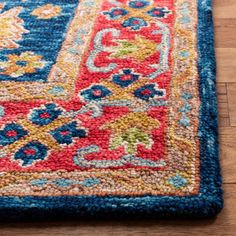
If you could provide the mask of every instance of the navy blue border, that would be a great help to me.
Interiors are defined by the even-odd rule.
[[[198,30],[198,42],[199,58],[198,65],[200,78],[199,85],[201,101],[199,134],[201,150],[201,171],[200,193],[195,196],[180,197],[168,196],[153,196],[131,197],[112,196],[102,197],[89,196],[65,197],[0,197],[0,220],[7,219],[38,218],[54,218],[59,216],[66,217],[106,217],[131,216],[154,217],[178,216],[191,217],[207,217],[216,215],[223,208],[223,201],[221,185],[221,179],[219,163],[217,103],[216,92],[216,78],[215,73],[216,69],[214,47],[214,37],[211,0],[198,0],[198,11],[199,15]]]

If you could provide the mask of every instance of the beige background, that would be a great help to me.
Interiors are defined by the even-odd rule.
[[[216,47],[218,67],[218,91],[220,114],[219,113],[220,124],[221,160],[223,169],[225,198],[225,207],[221,214],[216,219],[208,220],[153,220],[133,221],[131,218],[130,221],[91,221],[57,222],[35,223],[22,223],[0,224],[0,236],[39,235],[37,236],[54,235],[74,235],[83,236],[92,235],[103,236],[107,235],[116,236],[128,236],[133,235],[137,236],[176,235],[236,235],[236,0],[214,0],[214,11],[216,38]]]

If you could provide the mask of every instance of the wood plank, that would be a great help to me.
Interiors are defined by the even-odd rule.
[[[218,104],[219,112],[219,116],[222,118],[228,118],[229,117],[228,104],[226,103],[220,103]]]
[[[172,236],[207,235],[218,235],[231,236],[235,235],[236,227],[236,206],[235,202],[236,196],[236,185],[224,185],[225,197],[225,207],[216,219],[188,220],[135,220],[103,221],[84,221],[62,222],[47,222],[25,223],[14,223],[2,225],[0,229],[1,235],[8,236],[17,236],[34,235],[41,236],[50,235],[73,236],[88,236],[92,235],[105,236],[147,236],[170,235]]]
[[[217,93],[218,95],[222,95],[227,94],[227,90],[226,83],[217,83]]]
[[[227,84],[228,98],[228,109],[230,120],[231,127],[232,126],[236,126],[236,83],[229,83],[231,84]]]
[[[220,135],[223,135],[221,136],[226,135],[234,135],[232,134],[236,135],[236,127],[232,127],[228,126],[229,127],[220,127],[219,129]]]
[[[215,18],[236,18],[236,13],[235,15],[236,9],[236,0],[214,0],[213,3],[214,14]]]
[[[230,126],[230,122],[229,117],[219,117],[219,127],[226,127]]]
[[[217,81],[221,83],[234,82],[236,82],[236,48],[216,48],[217,64]]]
[[[220,134],[220,157],[222,172],[224,178],[223,179],[224,183],[236,183],[236,157],[236,141],[235,143],[236,137],[236,132],[229,134],[226,135]]]
[[[234,33],[236,28],[236,18],[232,18],[226,19],[216,18],[214,22],[216,39],[216,44],[215,44],[217,48],[232,48],[236,47],[236,34]]]
[[[218,94],[218,103],[226,103],[226,107],[228,102],[227,94]]]
[[[220,158],[221,162],[222,172],[224,179],[224,183],[236,183],[236,171],[235,173],[236,167],[236,157],[235,159],[236,153],[236,141],[235,143],[236,137],[236,127],[230,127],[232,126],[224,127],[220,126],[219,130],[220,136]]]

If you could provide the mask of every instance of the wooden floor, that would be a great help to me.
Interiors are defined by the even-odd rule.
[[[56,223],[6,224],[0,226],[0,236],[39,235],[69,235],[88,236],[92,235],[103,236],[107,235],[116,236],[136,235],[134,236],[175,235],[236,235],[236,0],[214,0],[214,11],[216,38],[216,47],[218,67],[218,87],[220,116],[220,131],[221,153],[221,162],[223,170],[225,198],[225,207],[221,214],[214,220],[178,221],[131,221],[121,221],[117,222],[113,221],[107,222],[76,222],[66,223],[60,222]]]

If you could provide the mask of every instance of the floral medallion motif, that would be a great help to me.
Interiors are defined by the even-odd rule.
[[[13,54],[9,54],[8,56],[8,60],[6,61],[0,61],[0,75],[7,75],[12,77],[15,78],[22,76],[29,73],[34,73],[39,69],[43,68],[45,66],[45,62],[43,61],[42,60],[42,56],[38,55],[36,55],[32,52],[24,52],[19,55]]]
[[[12,49],[20,47],[18,46],[20,45],[16,42],[23,39],[23,34],[28,33],[28,30],[24,28],[24,21],[19,16],[23,9],[22,7],[15,7],[5,11],[3,10],[4,6],[5,5],[0,3],[0,50],[5,49]]]
[[[60,6],[56,6],[51,4],[47,4],[45,5],[40,7],[34,10],[33,10],[31,14],[34,16],[35,16],[39,19],[50,19],[54,17],[57,17],[61,12],[61,8]]]

